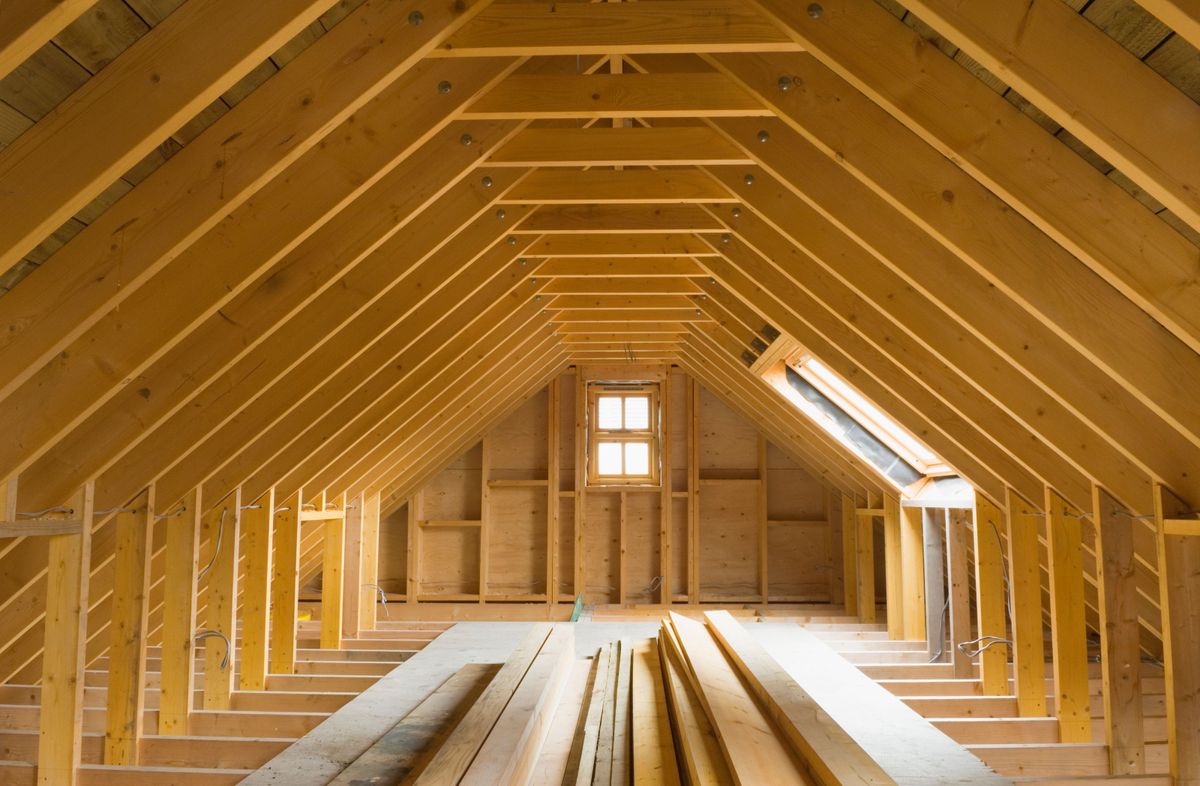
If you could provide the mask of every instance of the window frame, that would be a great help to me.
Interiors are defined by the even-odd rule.
[[[660,385],[656,382],[633,381],[627,382],[608,382],[594,381],[587,384],[586,456],[587,460],[586,483],[589,487],[618,486],[659,487],[661,483]],[[600,442],[633,443],[646,443],[649,448],[649,473],[644,475],[621,474],[617,475],[598,474],[598,452]],[[644,397],[649,399],[648,425],[647,429],[600,429],[598,413],[599,399],[603,397],[617,397],[623,399]],[[624,400],[622,406],[622,424],[624,417]],[[622,463],[624,457],[622,446]]]

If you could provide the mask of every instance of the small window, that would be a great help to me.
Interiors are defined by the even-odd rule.
[[[658,397],[658,386],[638,383],[612,384],[593,383],[589,388],[588,435],[589,450],[588,481],[590,485],[657,485],[659,472]]]

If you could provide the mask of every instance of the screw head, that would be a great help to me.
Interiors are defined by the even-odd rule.
[[[723,234],[721,237],[722,244],[729,244],[731,241],[731,236],[728,234]]]
[[[537,284],[537,279],[535,278],[530,278],[529,283],[535,285]]]
[[[522,266],[526,266],[528,260],[524,258],[519,259],[519,264]]]
[[[469,146],[474,142],[473,138],[470,134],[464,133],[460,138],[460,143],[464,146]]]
[[[746,185],[753,185],[755,181],[754,175],[749,173],[744,176],[743,180]]]
[[[823,14],[823,7],[817,3],[810,3],[806,10],[809,17],[813,19],[819,19]]]
[[[506,239],[506,243],[509,245],[516,245],[517,240],[515,236],[509,235]]]
[[[779,77],[777,84],[780,91],[784,92],[788,92],[794,85],[792,77],[787,75]]]
[[[710,277],[707,281],[711,284],[715,284],[716,282],[715,278],[714,277]]]
[[[695,314],[697,317],[701,316],[702,313],[700,309],[695,309]]]
[[[741,207],[734,207],[732,210],[732,216],[735,218],[739,218],[742,213]]]
[[[491,188],[493,185],[493,179],[489,176],[484,176],[481,181],[482,186],[485,188]]]
[[[422,24],[424,20],[423,14],[418,10],[413,10],[408,16],[408,23],[413,26],[418,26]]]
[[[764,129],[759,131],[757,135],[757,138],[760,143],[764,143],[768,141],[770,137],[769,132]]]
[[[506,218],[506,211],[502,208],[498,208],[495,214],[497,219],[502,220]]]
[[[536,302],[540,302],[542,300],[542,296],[540,295],[536,295],[535,298],[534,298]]]
[[[451,93],[452,85],[449,81],[443,80],[438,83],[437,87],[437,91],[441,94],[446,94]]]

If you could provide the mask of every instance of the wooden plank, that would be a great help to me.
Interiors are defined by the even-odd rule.
[[[701,276],[705,271],[693,257],[658,257],[636,258],[602,257],[550,258],[538,268],[539,275],[547,277],[598,277],[605,278],[671,276]],[[543,211],[531,215],[531,220],[535,220]],[[595,206],[597,210],[607,206]]]
[[[298,490],[289,496],[276,500],[278,504],[273,513],[274,522],[271,597],[271,615],[269,669],[270,673],[287,674],[294,673],[296,652],[297,608],[299,585],[299,559],[300,529],[298,515],[302,501],[302,490]]]
[[[520,2],[493,5],[437,49],[432,56],[449,57],[565,55],[575,56],[582,54],[618,55],[660,52],[696,53],[718,51],[792,51],[796,45],[757,15],[736,4],[717,0],[674,0],[670,2],[640,2],[637,7],[604,8],[600,5],[546,6],[538,3]]]
[[[535,626],[507,660],[488,686],[414,782],[418,784],[435,784],[458,783],[470,766],[551,633],[550,625],[539,624]]]
[[[324,532],[324,545],[321,600],[321,648],[340,649],[342,635],[343,587],[343,575],[345,555],[345,519],[328,520],[323,524]]]
[[[560,379],[556,376],[548,386],[547,401],[547,451],[546,544],[547,553],[545,586],[549,605],[557,604],[559,596],[559,566],[560,550],[559,525],[560,509],[559,488],[561,480],[560,461]]]
[[[715,73],[667,74],[635,74],[618,74],[540,75],[518,74],[509,77],[463,110],[462,117],[470,120],[490,119],[639,118],[766,116],[771,113],[726,75]]]
[[[324,9],[321,0],[273,0],[245,10],[236,0],[225,0],[187,8],[163,21],[74,93],[54,112],[0,153],[0,180],[8,186],[0,201],[6,220],[0,230],[0,268],[8,269],[164,140],[319,16]]]
[[[708,625],[751,689],[821,784],[886,784],[895,782],[822,708],[766,651],[728,612],[705,612]]]
[[[713,129],[705,127],[597,128],[545,128],[531,127],[523,130],[489,157],[489,163],[502,166],[571,166],[575,167],[632,165],[651,166],[674,166],[683,165],[714,166],[751,163],[746,153]]]
[[[876,619],[876,581],[875,568],[874,517],[858,515],[859,511],[855,511],[856,528],[856,547],[857,579],[858,615],[863,623],[874,623]]]
[[[0,78],[5,77],[95,4],[96,0],[25,0],[24,2],[6,3],[0,10]]]
[[[217,632],[226,638],[211,637],[204,639],[204,661],[205,673],[203,697],[204,709],[219,711],[231,709],[235,678],[237,649],[234,644],[238,635],[237,622],[241,505],[241,493],[240,488],[211,510],[205,519],[204,536],[208,540],[209,557],[204,578],[207,582],[205,624],[206,630]]]
[[[551,632],[506,705],[459,783],[463,786],[488,786],[495,783],[526,783],[549,729],[556,708],[574,661],[574,627],[557,625]]]
[[[608,170],[596,169],[583,171],[552,169],[535,171],[507,192],[499,201],[506,204],[562,205],[583,204],[659,204],[736,202],[726,188],[699,169],[673,168],[661,170]]]
[[[138,763],[139,749],[144,727],[146,661],[152,520],[154,505],[154,491],[152,486],[116,514],[113,524],[116,538],[113,571],[112,618],[104,750],[104,763],[112,765],[134,765]]]
[[[770,598],[768,569],[769,553],[767,477],[767,440],[760,432],[757,436],[757,461],[758,485],[756,497],[757,535],[758,588],[763,604],[768,603]]]
[[[689,783],[693,786],[723,786],[734,783],[712,726],[689,679],[684,674],[685,665],[673,640],[672,629],[665,624],[659,633],[660,651],[664,661],[663,668],[672,716]]]
[[[354,497],[347,497],[345,527],[345,545],[344,570],[342,580],[342,636],[346,638],[359,638],[361,630],[360,623],[361,597],[363,593],[372,594],[374,588],[364,588],[362,577],[362,536],[364,512],[366,501],[365,496],[361,493]]]
[[[813,784],[813,780],[793,757],[778,735],[768,716],[761,710],[704,625],[672,612],[670,618],[692,674],[699,698],[716,732],[727,762],[736,782],[742,784]]]
[[[1195,745],[1195,730],[1200,727],[1200,672],[1186,660],[1200,650],[1200,539],[1187,536],[1170,535],[1165,532],[1164,520],[1195,510],[1163,486],[1156,487],[1154,509],[1164,636],[1164,673],[1166,677],[1166,695],[1170,773],[1175,784],[1200,784],[1200,747]]]
[[[974,519],[974,541],[977,630],[979,637],[1008,638],[1005,610],[1006,606],[1001,528],[1004,523],[1002,511],[990,500],[978,493],[975,496]],[[998,644],[989,647],[980,654],[980,677],[984,695],[1004,695],[1009,694],[1008,645]]]
[[[482,693],[499,668],[492,664],[469,664],[462,667],[354,761],[336,778],[330,782],[330,786],[352,786],[363,783],[381,784],[398,784],[418,773],[440,744],[451,732]]]
[[[950,658],[954,663],[954,676],[960,678],[972,677],[974,673],[972,665],[973,659],[958,648],[960,644],[971,640],[971,578],[970,559],[967,555],[967,540],[966,523],[953,511],[946,516],[946,562],[947,578],[950,595],[949,617],[950,621]]]
[[[884,531],[887,625],[889,639],[899,640],[904,638],[904,577],[901,539],[900,506],[898,497],[891,494],[884,494],[883,521]]]
[[[679,771],[675,756],[674,742],[667,707],[663,673],[657,641],[651,638],[634,646],[632,656],[632,710],[631,715],[632,735],[633,785],[640,786],[647,784],[681,784]]]
[[[201,525],[201,493],[198,487],[184,499],[179,510],[167,519],[166,526],[160,691],[157,734],[179,736],[187,734],[195,686],[195,639],[197,596],[197,580]]]
[[[858,530],[857,519],[854,510],[854,501],[852,497],[843,493],[841,497],[842,547],[843,571],[843,601],[846,614],[856,617],[859,613],[858,588],[859,581],[858,572],[857,543]]]
[[[921,640],[926,638],[925,562],[924,535],[920,509],[903,508],[899,510],[899,528],[903,595],[903,640]]]
[[[603,696],[603,706],[601,711],[597,745],[590,783],[594,786],[604,786],[612,783],[613,776],[615,714],[617,705],[617,686],[621,664],[621,649],[619,640],[610,644],[608,674]]]
[[[273,534],[274,488],[241,512],[241,525],[244,533],[245,561],[242,590],[242,615],[239,689],[244,690],[265,690],[268,667]]]
[[[47,517],[34,519],[13,519],[0,521],[0,538],[40,537],[53,535],[70,534],[77,534],[81,531],[82,523],[80,519],[66,518],[51,518]]]
[[[590,691],[582,731],[582,738],[578,748],[573,754],[562,783],[578,786],[591,786],[596,762],[602,715],[605,706],[612,658],[612,644],[606,644],[599,649],[595,657]]]
[[[1189,0],[1144,0],[1139,5],[1164,23],[1176,33],[1195,47],[1200,48],[1200,10]]]
[[[671,416],[672,406],[672,377],[668,366],[664,372],[660,387],[660,433],[662,437],[660,444],[660,461],[661,471],[659,507],[659,540],[660,550],[659,573],[661,577],[659,585],[659,603],[669,607],[673,601],[674,573],[673,551],[674,509],[672,493],[674,486],[672,448],[675,424]]]
[[[1082,559],[1082,527],[1078,512],[1070,507],[1054,490],[1046,488],[1047,540],[1049,567],[1050,605],[1055,707],[1062,742],[1091,742],[1091,725],[1088,703],[1087,646]]]
[[[624,786],[630,783],[632,766],[631,755],[633,742],[631,732],[631,686],[633,647],[629,640],[623,639],[618,642],[617,654],[618,670],[614,688],[614,697],[611,779],[612,786]]]
[[[1140,626],[1138,621],[1134,529],[1135,521],[1114,498],[1099,486],[1094,486],[1092,507],[1095,523],[1097,580],[1105,741],[1108,747],[1109,771],[1115,775],[1140,774],[1146,772],[1141,669]]]
[[[37,757],[37,786],[73,786],[77,785],[82,743],[84,676],[91,563],[91,545],[94,493],[90,484],[83,488],[72,504],[84,525],[79,533],[51,536],[48,541],[48,568],[41,701],[38,723],[40,733]]]
[[[1045,717],[1047,710],[1045,695],[1045,657],[1038,524],[1039,513],[1032,506],[1009,488],[1006,494],[1007,530],[1010,573],[1010,606],[1013,616],[1013,661],[1014,683],[1019,715],[1023,717]]]
[[[377,595],[375,591],[378,581],[378,556],[381,498],[380,493],[367,493],[365,497],[365,505],[362,526],[362,548],[360,566],[363,587],[364,591],[360,597],[360,606],[359,611],[360,625],[363,630],[372,630],[376,628],[378,604]]]

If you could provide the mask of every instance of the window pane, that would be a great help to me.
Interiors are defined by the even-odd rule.
[[[618,430],[622,428],[622,398],[612,396],[599,396],[597,404],[597,427],[602,430]]]
[[[650,425],[649,414],[649,397],[629,397],[625,400],[625,428],[632,430],[648,430]]]
[[[625,471],[626,475],[645,476],[650,475],[649,452],[649,444],[638,442],[625,443]]]
[[[622,475],[621,443],[611,442],[598,442],[597,447],[597,474],[604,476]]]

